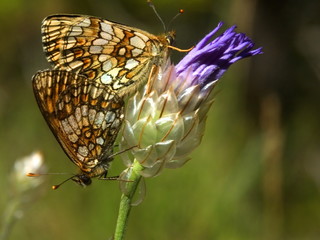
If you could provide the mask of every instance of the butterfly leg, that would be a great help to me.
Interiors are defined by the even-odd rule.
[[[154,84],[153,77],[157,72],[159,69],[159,67],[158,66],[154,64],[155,65],[152,65],[148,78],[147,83],[147,88],[146,92],[149,93],[150,93],[153,87],[153,82]]]
[[[114,176],[108,177],[105,175],[100,176],[98,179],[101,180],[120,180],[119,176]]]

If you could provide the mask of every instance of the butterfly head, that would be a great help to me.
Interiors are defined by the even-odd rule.
[[[176,32],[174,31],[170,31],[165,34],[165,38],[169,46],[172,46],[174,43],[176,35]]]
[[[89,161],[84,165],[82,166],[81,171],[80,173],[72,177],[71,179],[75,182],[81,186],[85,187],[90,185],[92,182],[91,178],[99,177],[100,179],[103,175],[103,177],[106,178],[110,165],[110,161],[112,161],[114,157],[108,157],[103,160],[95,159],[91,161]],[[109,155],[112,150],[106,152],[110,153],[107,155]]]
[[[90,177],[86,174],[84,173],[80,173],[82,174],[78,174],[72,177],[71,179],[78,184],[83,187],[89,186],[92,182],[91,177]]]
[[[109,166],[109,162],[98,161],[100,160],[96,159],[95,160],[87,162],[86,165],[81,166],[81,172],[78,174],[72,176],[61,183],[52,187],[54,190],[58,188],[70,179],[75,182],[79,185],[83,187],[85,187],[91,185],[92,181],[92,179],[91,178],[103,176],[106,176],[108,171]]]

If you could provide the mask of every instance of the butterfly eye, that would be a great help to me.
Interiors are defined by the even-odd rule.
[[[170,46],[172,46],[175,40],[175,34],[172,32],[168,33],[168,35],[166,36],[166,40]]]

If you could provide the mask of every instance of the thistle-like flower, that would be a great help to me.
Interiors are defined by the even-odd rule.
[[[142,167],[140,174],[144,177],[150,177],[158,175],[165,168],[177,168],[182,166],[190,159],[189,155],[200,143],[204,133],[207,114],[213,101],[212,91],[223,74],[228,69],[230,65],[241,59],[262,53],[261,48],[253,49],[254,43],[244,34],[235,32],[235,25],[213,40],[210,40],[224,24],[219,23],[217,27],[200,41],[175,67],[168,60],[149,81],[147,86],[128,100],[126,107],[126,113],[121,146],[123,150],[135,146],[131,151],[133,157]],[[123,158],[127,168],[126,174],[134,162],[125,154]]]

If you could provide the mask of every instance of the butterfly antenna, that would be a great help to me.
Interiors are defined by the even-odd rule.
[[[31,177],[37,177],[47,175],[69,175],[72,173],[27,173],[26,176]],[[55,190],[60,187],[60,186],[74,177],[74,174],[72,174],[72,176],[68,178],[61,183],[57,185],[53,185],[52,188],[54,190]]]
[[[31,177],[37,177],[47,175],[68,175],[72,174],[73,175],[72,173],[27,173],[26,176]]]
[[[72,179],[74,176],[72,176],[68,178],[59,184],[58,185],[54,185],[52,186],[52,190],[56,190],[57,189],[66,182]]]
[[[147,2],[149,5],[149,7],[151,7],[158,18],[162,24],[165,32],[167,32],[167,30],[166,26],[164,22],[158,13],[152,1],[151,0],[147,0]]]
[[[170,29],[174,20],[182,14],[184,13],[184,9],[180,9],[178,13],[171,19],[168,25],[168,29]]]

